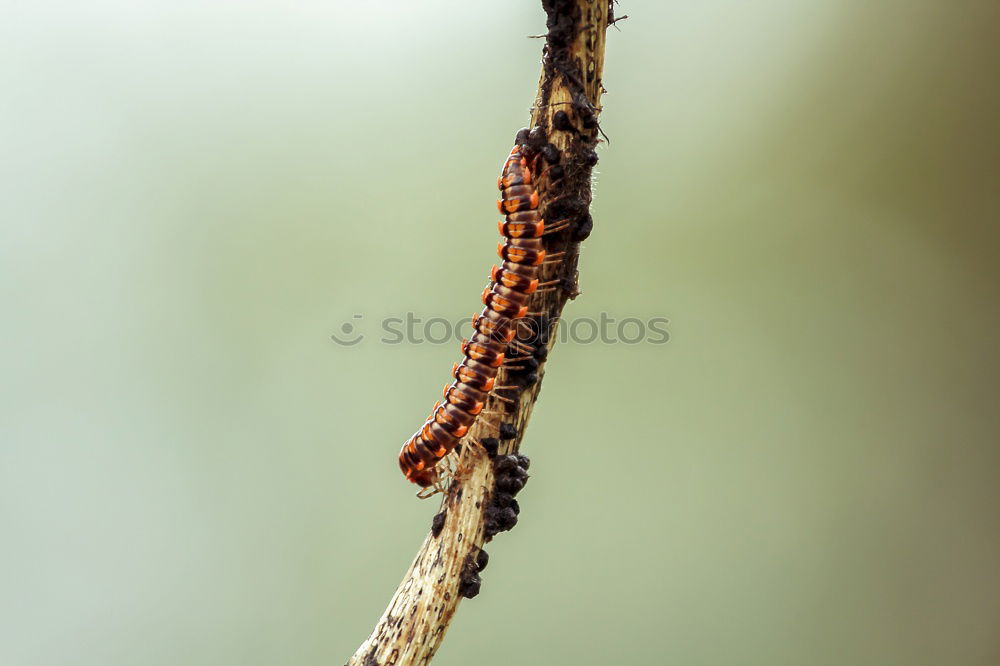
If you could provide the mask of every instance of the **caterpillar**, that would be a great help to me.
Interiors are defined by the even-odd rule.
[[[504,163],[497,184],[501,194],[496,206],[504,218],[497,224],[502,239],[497,250],[502,265],[492,267],[489,284],[482,293],[483,310],[471,319],[475,333],[460,345],[464,357],[452,370],[453,382],[444,388],[442,401],[436,402],[431,414],[417,432],[404,443],[399,455],[399,467],[408,480],[424,488],[439,482],[437,464],[455,448],[479,417],[494,386],[499,369],[504,364],[506,348],[514,337],[518,323],[528,313],[527,300],[538,289],[540,268],[546,256],[541,239],[547,230],[538,210],[539,197],[533,178],[533,167],[545,151],[535,152],[519,132],[518,140]]]

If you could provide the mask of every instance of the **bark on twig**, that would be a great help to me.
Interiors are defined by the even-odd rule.
[[[514,496],[527,480],[527,458],[516,455],[540,389],[548,351],[555,342],[555,329],[566,301],[577,296],[577,266],[580,242],[590,234],[591,172],[598,159],[594,150],[601,134],[598,122],[606,29],[613,18],[610,0],[543,0],[548,29],[543,53],[541,78],[531,116],[532,140],[538,148],[551,143],[558,152],[558,165],[549,164],[537,183],[544,218],[550,225],[565,219],[572,223],[566,230],[544,238],[548,255],[564,252],[562,262],[543,266],[541,281],[560,280],[560,288],[531,296],[529,322],[538,336],[535,343],[541,350],[518,367],[501,369],[496,384],[523,386],[510,403],[491,396],[486,409],[497,414],[476,421],[470,436],[485,443],[487,451],[468,445],[461,447],[460,474],[445,493],[433,526],[373,632],[348,661],[348,666],[404,666],[429,663],[438,648],[461,599],[475,596],[479,591],[479,573],[487,562],[482,546],[497,533],[514,527],[519,509]]]

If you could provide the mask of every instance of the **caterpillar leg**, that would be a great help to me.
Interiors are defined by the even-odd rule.
[[[547,254],[543,260],[542,264],[546,265],[555,264],[561,264],[564,259],[565,251],[557,252],[558,253]]]
[[[547,164],[543,169],[539,170],[537,168],[537,160],[546,160],[546,158],[541,152],[534,158],[536,162],[532,167],[532,171],[538,171],[536,178],[538,181],[547,176],[548,176],[550,180],[559,180],[563,178],[565,174],[565,171],[563,167],[557,163]]]
[[[561,278],[547,281],[543,283],[539,283],[539,288],[536,293],[547,293],[561,290],[567,293],[570,298],[574,298],[580,294],[577,281],[573,278],[565,276]]]
[[[489,455],[489,451],[482,441],[477,438],[471,436],[466,440],[470,447],[476,449],[479,455]]]
[[[564,230],[570,226],[573,221],[566,219],[557,222],[550,226],[546,224],[542,235],[546,235],[559,232]]]
[[[516,356],[506,356],[504,363],[504,368],[509,371],[518,371],[528,369],[533,363],[537,368],[537,362],[535,359],[534,353],[530,354],[524,354]]]
[[[422,499],[428,499],[440,493],[444,493],[447,489],[444,484],[442,478],[439,477],[432,485],[421,489],[416,495],[417,498]]]
[[[488,455],[486,450],[478,440],[470,437],[465,442],[465,444],[457,462],[456,467],[452,475],[453,482],[463,482],[468,479],[474,469],[476,457]]]
[[[490,397],[494,397],[499,400],[508,404],[514,404],[517,402],[510,398],[501,395],[495,392],[498,390],[510,388],[512,387],[499,387],[495,386],[493,394],[492,392]]]
[[[522,354],[533,355],[535,350],[532,346],[520,342],[516,340],[512,340],[508,343],[508,347],[513,349],[517,352]],[[533,334],[534,333],[529,327],[528,331]]]
[[[454,455],[450,454],[440,460],[435,467],[436,477],[434,483],[417,493],[418,499],[427,499],[439,494],[446,492],[455,479],[455,466]]]
[[[484,416],[499,416],[501,419],[506,415],[502,412],[490,410],[484,410],[479,417],[480,421],[486,424],[495,430],[499,430],[500,425],[500,421],[494,421]]]
[[[525,361],[534,357],[531,355],[523,355],[521,356],[509,356],[505,357],[504,366],[510,367],[512,364]]]

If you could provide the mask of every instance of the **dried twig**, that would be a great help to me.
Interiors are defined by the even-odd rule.
[[[527,323],[534,332],[534,353],[527,347],[523,359],[501,370],[496,384],[515,387],[490,398],[487,416],[478,420],[461,451],[458,474],[449,487],[427,537],[374,630],[350,659],[347,666],[405,666],[429,663],[440,644],[461,599],[475,596],[479,591],[479,573],[488,561],[481,547],[497,533],[514,527],[519,509],[514,496],[527,480],[527,457],[516,455],[539,391],[548,351],[557,337],[553,334],[565,303],[577,295],[577,264],[580,242],[590,234],[591,172],[598,159],[594,150],[602,133],[598,123],[606,28],[614,21],[611,1],[605,0],[542,0],[548,19],[540,82],[531,117],[531,141],[554,155],[557,149],[559,162],[542,173],[538,186],[544,218],[550,226],[567,219],[570,223],[565,230],[545,237],[546,250],[550,256],[561,256],[563,260],[543,266],[541,279],[556,287],[532,295]]]

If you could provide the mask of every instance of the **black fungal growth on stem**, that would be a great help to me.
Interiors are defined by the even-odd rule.
[[[485,550],[479,549],[478,552],[470,553],[464,561],[460,578],[458,591],[461,596],[467,598],[472,598],[478,595],[480,591],[482,582],[481,578],[479,574],[486,568],[489,559]]]
[[[485,535],[488,541],[498,533],[512,529],[517,523],[520,508],[515,496],[525,485],[529,477],[527,472],[530,462],[527,456],[511,454],[495,458],[493,463],[495,483],[490,503],[485,508]]]
[[[499,442],[497,438],[490,437],[482,440],[481,443],[487,454],[491,459],[496,457],[499,449]]]
[[[446,511],[442,510],[433,517],[432,522],[432,527],[431,531],[433,536],[436,538],[440,535],[445,523],[446,517]]]

